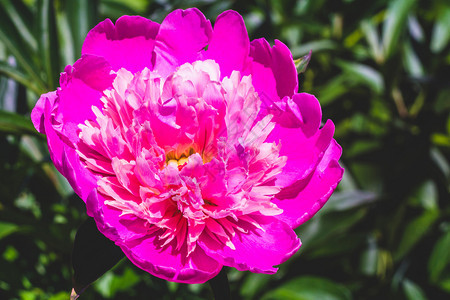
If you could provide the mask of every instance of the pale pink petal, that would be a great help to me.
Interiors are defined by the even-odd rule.
[[[222,78],[229,76],[233,70],[242,71],[247,63],[249,52],[249,44],[250,44],[247,31],[242,17],[237,12],[229,10],[224,12],[217,17],[215,24],[211,41],[205,54],[205,58],[213,59],[219,64]]]
[[[198,243],[205,252],[220,263],[227,266],[234,267],[239,270],[244,271],[248,270],[254,272],[272,274],[277,271],[276,266],[284,262],[298,250],[301,244],[300,240],[292,229],[286,223],[279,221],[276,217],[256,216],[251,217],[257,221],[261,229],[255,228],[248,229],[246,233],[237,232],[231,241],[235,249],[229,247],[225,247],[216,240],[206,233],[201,236]],[[242,222],[242,227],[252,227]]]
[[[187,62],[192,62],[198,59],[204,49],[210,40],[212,31],[211,24],[197,8],[191,8],[184,10],[176,10],[170,13],[164,20],[161,25],[157,37],[154,51],[155,55],[154,69],[160,74],[166,76],[175,70],[179,66]]]
[[[122,16],[117,20],[115,25],[108,19],[100,23],[89,32],[82,47],[82,54],[90,54],[104,57],[111,65],[112,69],[116,71],[122,67],[134,73],[145,68],[152,68],[152,53],[159,28],[159,24],[148,19],[138,16]]]

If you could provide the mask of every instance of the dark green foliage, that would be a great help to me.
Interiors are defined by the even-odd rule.
[[[44,136],[35,132],[28,117],[40,94],[53,90],[58,86],[58,77],[65,65],[72,64],[79,56],[86,32],[106,16],[114,20],[124,14],[138,14],[159,22],[173,9],[197,6],[212,20],[223,10],[234,9],[243,15],[251,38],[279,39],[287,44],[296,59],[312,53],[307,70],[301,64],[300,90],[315,94],[321,102],[324,119],[332,119],[336,126],[336,138],[343,148],[342,162],[346,170],[343,181],[325,207],[311,220],[296,230],[304,243],[299,253],[282,265],[278,273],[272,276],[226,269],[233,299],[450,299],[450,75],[450,2],[443,0],[309,0],[197,1],[141,0],[137,1],[115,0],[0,0],[0,299],[68,299],[72,285],[71,253],[76,231],[86,218],[85,206],[51,164]],[[80,299],[213,299],[210,285],[188,285],[167,282],[151,276],[124,259],[87,289]]]
[[[72,265],[74,273],[73,278],[73,287],[74,291],[77,295],[81,295],[88,286],[109,270],[125,256],[120,248],[98,231],[97,227],[93,218],[87,218],[78,230],[74,241],[74,245],[72,253]]]

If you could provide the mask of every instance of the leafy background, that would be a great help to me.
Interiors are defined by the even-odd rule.
[[[312,58],[307,71],[299,76],[301,90],[317,95],[323,108],[324,119],[331,118],[336,125],[336,138],[344,149],[342,160],[346,173],[338,189],[321,212],[296,230],[303,242],[302,249],[272,276],[227,270],[233,298],[242,299],[450,299],[450,217],[449,188],[450,166],[450,2],[446,0],[281,0],[226,1],[112,0],[0,0],[0,299],[67,299],[71,288],[71,251],[76,230],[86,218],[84,205],[52,165],[46,147],[45,137],[36,133],[30,121],[30,112],[40,94],[57,88],[59,74],[67,64],[72,64],[80,55],[81,45],[88,30],[107,17],[113,20],[124,14],[143,15],[159,22],[173,9],[197,6],[212,20],[225,9],[235,9],[243,15],[251,38],[280,39],[289,46],[296,59],[312,51]],[[213,299],[209,284],[193,285],[170,283],[151,276],[124,259],[86,290],[80,299]]]

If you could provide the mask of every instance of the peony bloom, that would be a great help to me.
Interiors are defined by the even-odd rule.
[[[254,272],[275,273],[278,265],[284,262],[298,250],[301,244],[293,229],[308,220],[324,205],[342,177],[343,169],[337,164],[342,150],[333,138],[334,126],[330,120],[321,127],[321,109],[315,96],[297,92],[298,86],[296,69],[290,52],[284,44],[276,40],[272,48],[265,39],[249,40],[242,17],[234,11],[226,11],[217,18],[213,27],[200,11],[196,8],[171,12],[161,24],[136,16],[123,16],[114,24],[107,18],[89,32],[83,45],[81,58],[61,74],[59,89],[41,96],[31,116],[36,129],[47,136],[49,150],[55,166],[68,180],[77,194],[86,202],[87,213],[94,218],[99,230],[118,245],[135,265],[158,277],[176,282],[202,283],[217,275],[223,265]]]

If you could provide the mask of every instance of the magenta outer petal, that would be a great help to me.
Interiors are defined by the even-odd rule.
[[[217,242],[205,234],[200,238],[198,243],[205,251],[210,256],[215,259],[220,263],[227,266],[234,267],[240,271],[244,271],[248,270],[254,272],[273,274],[278,270],[273,266],[281,264],[291,257],[297,251],[301,245],[300,240],[289,225],[277,219],[277,217],[256,216],[252,216],[264,230],[258,229],[252,229],[247,233],[236,232],[236,235],[231,239],[236,249],[234,250]]]
[[[319,102],[315,96],[305,93],[296,94],[292,97],[292,101],[295,105],[290,104],[290,108],[294,115],[298,116],[301,124],[302,131],[304,132],[305,136],[309,137],[316,133],[320,125],[322,116],[321,109]]]
[[[104,198],[94,190],[89,196],[86,203],[88,214],[93,217],[96,221],[99,231],[112,240],[122,249],[127,257],[138,267],[158,277],[168,280],[178,282],[195,284],[196,283],[203,283],[217,275],[220,271],[222,267],[217,261],[206,255],[204,251],[198,246],[187,259],[184,252],[173,253],[171,246],[163,249],[158,249],[154,244],[159,244],[158,237],[154,235],[150,235],[146,234],[146,228],[145,224],[136,224],[136,222],[144,222],[141,220],[118,221],[125,218],[119,217],[122,212],[104,204]]]
[[[281,174],[277,176],[276,184],[287,189],[307,177],[313,172],[331,141],[334,131],[334,125],[330,120],[325,124],[323,128],[319,130],[321,115],[320,107],[316,98],[307,94],[295,94],[294,101],[290,101],[290,111],[283,112],[278,118],[285,123],[294,125],[299,127],[285,127],[281,124],[277,124],[266,141],[269,142],[278,142],[282,144],[280,155],[287,157],[287,162]],[[295,119],[296,121],[286,122],[290,119]],[[287,192],[282,189],[281,194]]]
[[[111,86],[115,75],[110,74],[110,66],[103,58],[85,55],[72,66],[67,66],[60,80],[61,87],[55,92],[51,92],[41,96],[32,112],[31,117],[34,125],[39,132],[46,134],[51,158],[59,172],[66,177],[76,193],[85,201],[88,195],[97,185],[97,179],[82,165],[79,157],[75,150],[75,145],[78,139],[78,125],[88,119],[95,119],[92,109],[93,105],[101,106],[100,99],[103,90]]]
[[[97,178],[82,165],[81,165],[79,156],[76,152],[74,148],[68,146],[64,146],[64,151],[62,155],[62,161],[63,175],[65,176],[75,192],[85,202],[89,195],[97,186]]]
[[[62,156],[64,152],[64,149],[66,146],[61,140],[57,133],[53,128],[52,119],[53,108],[54,102],[50,99],[46,98],[44,101],[44,110],[43,119],[44,131],[47,137],[47,140],[50,156],[57,170],[64,176],[65,176],[64,168],[63,170],[62,166]]]
[[[298,250],[302,244],[293,229],[308,220],[323,206],[342,178],[343,170],[338,163],[342,150],[333,138],[334,125],[330,120],[320,129],[322,114],[318,100],[312,95],[297,92],[298,78],[291,51],[277,39],[272,48],[264,38],[250,42],[243,19],[236,11],[227,11],[218,16],[213,29],[209,20],[196,8],[172,11],[160,25],[140,16],[123,16],[114,24],[108,19],[100,23],[89,32],[83,45],[81,58],[65,69],[60,78],[60,89],[41,96],[30,116],[37,131],[46,134],[51,158],[59,172],[66,177],[76,193],[86,202],[87,214],[94,218],[99,231],[118,245],[135,265],[156,276],[171,281],[187,283],[203,283],[217,275],[224,265],[241,270],[271,274]],[[206,175],[207,167],[224,178],[216,181]],[[243,128],[235,134],[232,126]],[[242,109],[249,109],[243,118]]]
[[[136,265],[146,271],[160,278],[176,282],[195,284],[203,283],[214,277],[220,272],[222,265],[205,253],[199,246],[193,251],[187,259],[183,253],[172,253],[171,246],[163,250],[155,248],[154,241],[158,237],[148,237],[143,239],[138,243],[127,243],[120,246],[128,258]]]
[[[214,25],[214,29],[211,41],[205,54],[205,58],[213,59],[219,64],[222,78],[229,76],[233,70],[242,71],[248,59],[250,42],[249,41],[248,35],[242,16],[236,12],[230,10],[224,12],[218,16]]]
[[[31,119],[33,124],[37,131],[43,134],[45,134],[45,113],[44,115],[45,110],[45,106],[48,101],[51,108],[52,107],[57,97],[57,95],[56,91],[53,91],[48,93],[41,95],[31,113]]]
[[[152,53],[159,28],[159,24],[143,17],[137,16],[122,16],[117,20],[115,25],[108,19],[100,23],[89,32],[82,47],[82,54],[90,54],[104,57],[111,65],[112,69],[116,71],[122,67],[132,72],[140,71],[145,67],[152,68]]]
[[[282,214],[277,217],[288,224],[293,228],[295,228],[310,219],[327,201],[335,189],[342,178],[344,170],[337,162],[341,154],[341,148],[334,139],[333,139],[313,174],[309,177],[305,179],[297,186],[300,190],[294,199],[274,199],[274,203],[283,210]]]
[[[145,226],[142,224],[141,230],[130,230],[133,229],[139,228],[139,226],[128,226],[130,222],[126,223],[119,220],[123,219],[119,217],[122,212],[104,204],[105,199],[100,195],[95,188],[88,196],[86,202],[87,214],[95,219],[98,229],[108,238],[116,242],[125,239],[137,239],[143,237],[145,233]]]
[[[32,114],[35,126],[43,127],[41,132],[46,133],[50,156],[55,166],[60,173],[67,178],[75,192],[85,201],[88,195],[96,186],[97,179],[94,178],[81,164],[78,155],[75,151],[75,149],[63,142],[60,135],[54,128],[53,120],[54,102],[57,99],[53,96],[57,93],[53,92],[42,96]]]
[[[281,99],[286,96],[291,97],[298,91],[298,83],[297,72],[293,61],[291,52],[286,45],[276,39],[274,46],[271,48],[268,42],[265,39],[261,38],[252,41],[250,45],[250,56],[253,60],[251,69],[251,73],[253,77],[253,83],[257,89],[258,92],[271,96],[276,92],[280,100]],[[275,80],[277,84],[268,83],[267,84],[268,78]],[[265,73],[269,73],[263,76],[260,71],[262,68],[266,69]]]
[[[57,107],[55,118],[62,126],[57,130],[73,143],[78,140],[78,124],[82,124],[86,120],[95,120],[95,116],[92,110],[92,106],[102,107],[101,98],[104,90],[112,86],[115,75],[111,74],[111,70],[110,66],[103,58],[90,55],[84,55],[72,66],[67,66],[64,73],[61,74],[60,82],[61,88],[57,90],[58,99],[55,104]]]
[[[176,10],[170,13],[164,20],[161,25],[156,40],[154,52],[155,57],[154,68],[160,74],[165,76],[171,73],[179,66],[187,62],[193,62],[199,58],[210,40],[212,32],[211,24],[197,8],[192,8],[184,10]]]

